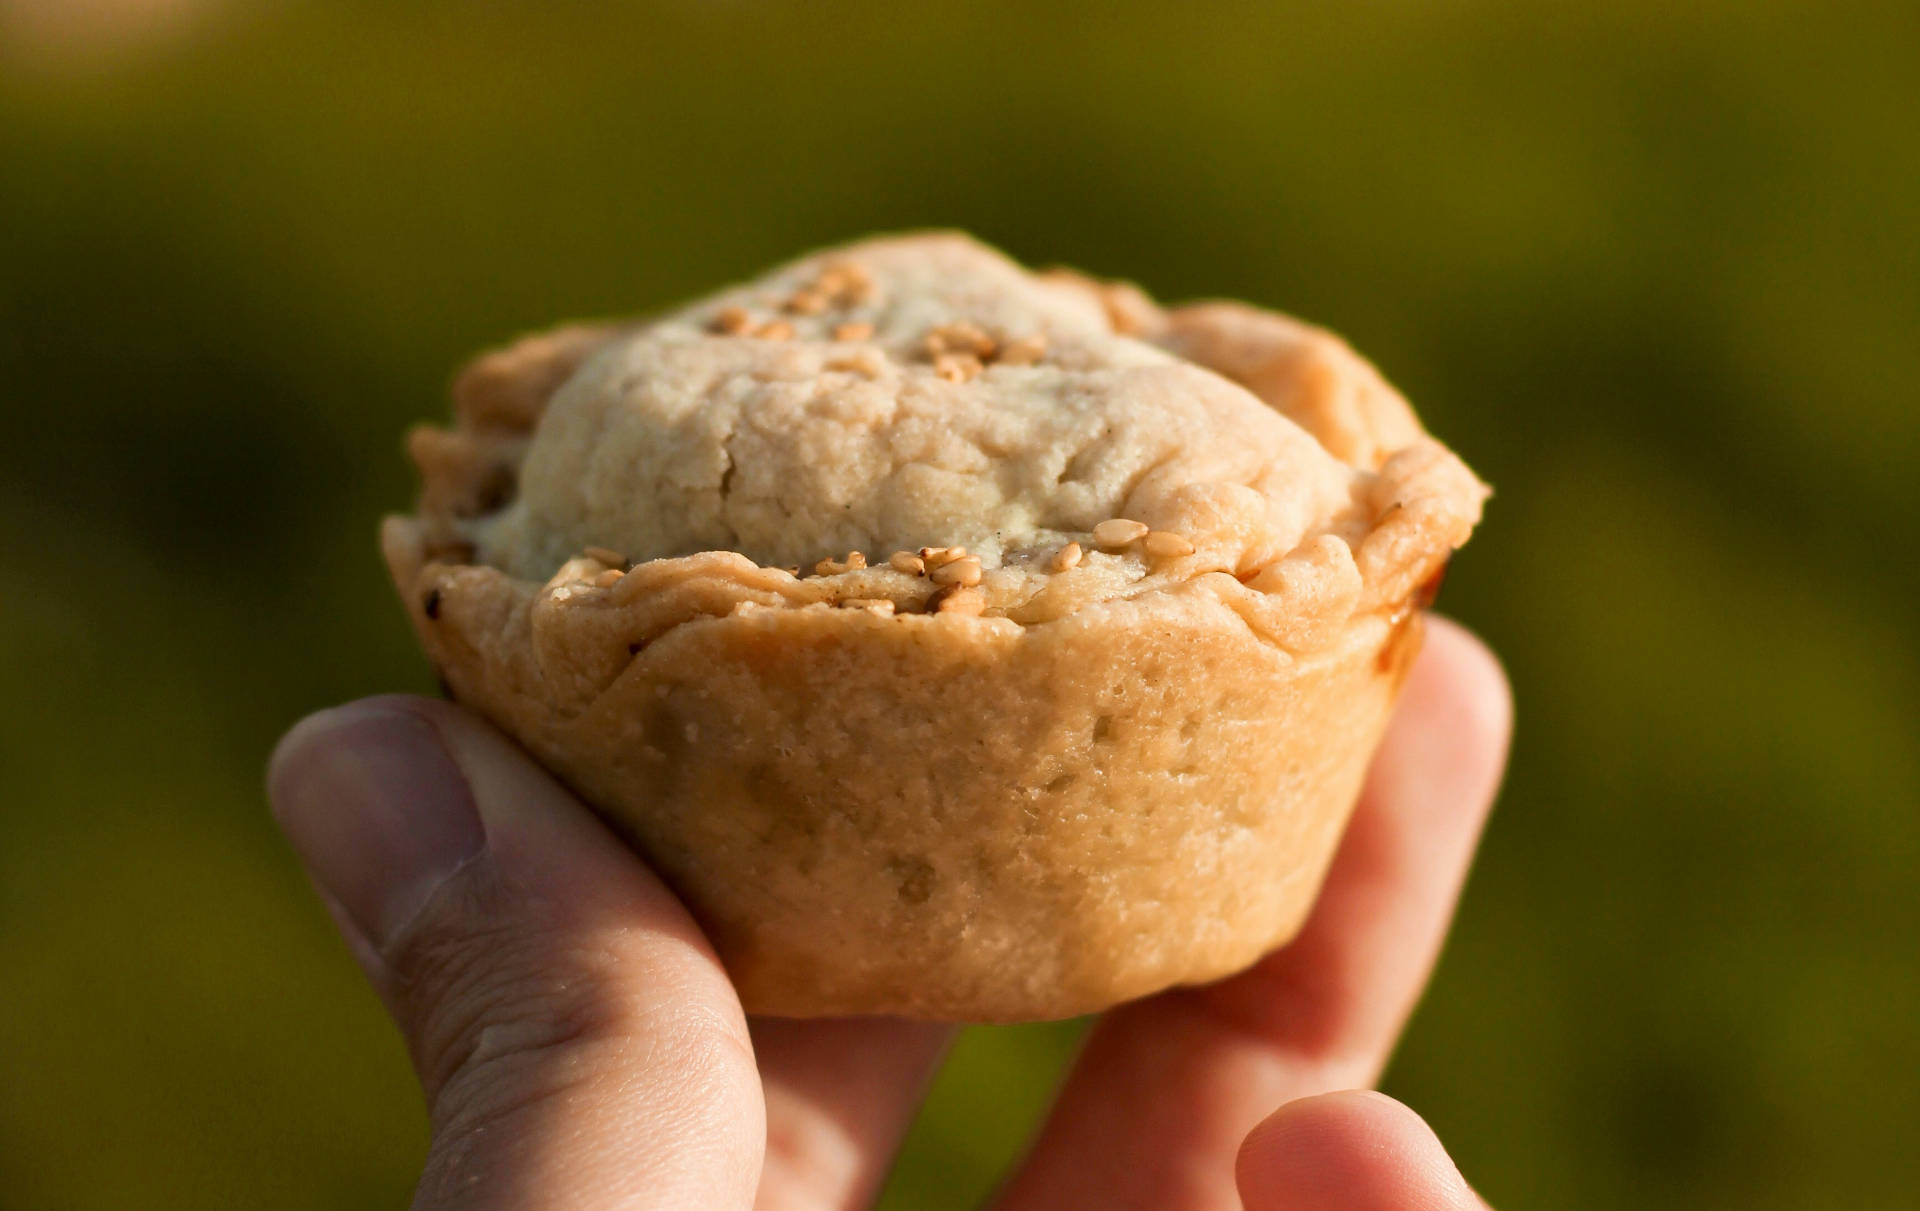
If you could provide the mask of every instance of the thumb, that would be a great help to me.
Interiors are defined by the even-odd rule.
[[[1286,1104],[1253,1129],[1241,1147],[1236,1166],[1236,1178],[1246,1211],[1487,1211],[1486,1206],[1470,1188],[1431,1129],[1416,1113],[1388,1096],[1372,1091],[1345,1091],[1302,1098]]]
[[[281,741],[267,777],[274,813],[405,1037],[427,1099],[433,1137],[415,1208],[750,1207],[765,1141],[762,1097],[740,1003],[704,938],[674,896],[570,795],[499,734],[457,706],[423,699],[387,696],[357,703],[305,719]]]

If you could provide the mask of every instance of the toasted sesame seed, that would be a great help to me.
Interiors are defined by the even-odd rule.
[[[1130,519],[1114,518],[1099,523],[1093,528],[1092,537],[1097,546],[1109,550],[1122,548],[1139,539],[1149,532],[1149,527],[1143,523]]]
[[[982,575],[981,563],[977,556],[966,556],[944,563],[930,572],[929,577],[935,584],[972,586],[979,583]]]
[[[925,343],[929,355],[937,357],[941,353],[965,353],[983,360],[992,358],[997,344],[993,338],[977,325],[963,320],[932,329],[926,336]]]
[[[850,598],[842,600],[839,604],[842,608],[864,609],[878,614],[891,614],[895,612],[895,602],[890,599],[882,598]]]
[[[582,553],[586,558],[591,559],[611,567],[623,567],[627,564],[624,555],[609,548],[594,546],[588,546]]]
[[[964,616],[978,616],[985,608],[985,597],[979,589],[970,586],[954,585],[941,590],[930,599],[929,604],[933,612],[944,614],[956,614]]]
[[[1038,362],[1044,358],[1047,348],[1046,338],[1039,334],[1032,334],[1009,342],[1001,346],[994,360],[998,363],[1012,365],[1028,365]]]
[[[1143,548],[1149,556],[1158,559],[1177,558],[1192,554],[1195,549],[1191,541],[1180,535],[1172,532],[1155,530],[1147,533],[1142,541]]]
[[[919,575],[925,572],[925,563],[922,558],[907,551],[897,551],[889,557],[888,564],[894,570],[909,575]]]
[[[877,379],[885,372],[886,366],[885,358],[878,350],[871,347],[862,347],[847,355],[831,359],[824,364],[827,370],[857,373],[868,379]]]
[[[793,338],[794,330],[791,324],[784,320],[774,320],[760,326],[753,334],[760,339],[776,341],[783,341]]]
[[[837,560],[830,557],[818,561],[814,567],[814,574],[822,576],[836,575],[849,571],[863,569],[867,566],[865,554],[857,551],[850,551],[844,560]]]
[[[857,303],[871,300],[877,292],[874,280],[869,272],[861,265],[851,262],[838,262],[825,268],[820,276],[819,285],[841,303]]]
[[[1096,284],[1101,304],[1115,333],[1122,335],[1138,335],[1145,331],[1159,313],[1157,308],[1138,286],[1121,280]]]
[[[846,342],[863,341],[872,337],[875,329],[873,323],[863,322],[848,322],[837,325],[833,330],[833,340]]]
[[[982,372],[983,366],[979,358],[971,354],[963,353],[940,353],[933,358],[935,373],[946,381],[954,383],[965,383],[976,377]]]
[[[1055,572],[1065,572],[1078,566],[1082,562],[1083,554],[1081,546],[1076,542],[1070,542],[1055,553],[1050,563],[1051,570]]]
[[[713,331],[729,335],[738,335],[747,331],[753,324],[748,312],[742,307],[735,305],[722,308],[712,319],[710,326]]]
[[[592,579],[591,583],[598,588],[609,588],[618,583],[623,577],[624,573],[618,569],[609,569],[600,573]]]
[[[930,571],[950,562],[967,557],[968,553],[964,546],[954,546],[952,547],[923,547],[919,553],[926,567]]]
[[[814,315],[825,311],[831,302],[826,294],[816,289],[798,291],[784,302],[784,310],[790,313],[801,315]]]

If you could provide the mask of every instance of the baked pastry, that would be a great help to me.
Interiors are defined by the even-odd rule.
[[[1420,609],[1479,516],[1485,489],[1366,362],[1322,330],[1235,303],[1160,309],[1137,291],[1060,272],[1034,275],[964,236],[937,234],[871,240],[806,258],[692,306],[637,324],[564,328],[480,357],[454,383],[455,426],[411,435],[424,484],[416,515],[385,522],[383,551],[422,642],[452,694],[515,737],[636,845],[703,921],[751,1012],[796,1016],[871,1013],[985,1022],[1062,1017],[1237,971],[1290,937],[1306,916],[1420,634]]]

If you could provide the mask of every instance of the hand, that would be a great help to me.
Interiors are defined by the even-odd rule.
[[[894,1020],[748,1021],[704,937],[674,896],[563,789],[495,731],[452,704],[394,696],[364,701],[306,719],[280,743],[268,776],[275,813],[406,1041],[429,1104],[432,1140],[416,1208],[657,1208],[823,1211],[869,1204],[951,1033],[949,1028]],[[1312,918],[1298,940],[1242,975],[1210,987],[1170,992],[1109,1012],[1095,1028],[1039,1138],[997,1199],[1002,1211],[1114,1208],[1190,1211],[1461,1211],[1482,1206],[1419,1117],[1366,1087],[1374,1083],[1430,971],[1503,766],[1511,716],[1507,688],[1494,658],[1462,629],[1436,619]]]

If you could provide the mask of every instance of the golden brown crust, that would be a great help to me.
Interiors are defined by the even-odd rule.
[[[1218,303],[1160,313],[1142,294],[1121,292],[1104,313],[1180,355],[1240,380],[1356,470],[1353,500],[1285,544],[1217,540],[1245,510],[1232,485],[1168,482],[1180,525],[1094,528],[989,561],[939,548],[824,555],[818,576],[760,564],[732,550],[648,559],[585,546],[543,581],[472,561],[472,512],[514,472],[547,398],[616,333],[573,329],[483,358],[460,379],[455,432],[413,441],[425,484],[418,517],[388,519],[382,547],[421,640],[455,696],[506,729],[606,815],[671,881],[710,930],[751,1011],[798,1015],[869,1013],[1000,1021],[1063,1016],[1236,970],[1288,937],[1305,915],[1416,642],[1421,594],[1476,522],[1484,490],[1368,366],[1332,338],[1289,320]],[[781,312],[790,326],[836,325],[835,300],[885,289],[851,272]],[[960,257],[951,237],[927,237],[935,257]],[[771,340],[738,323],[740,341]],[[858,264],[856,247],[828,263]]]
[[[1169,311],[1154,335],[1155,342],[1177,355],[1210,368],[1244,386],[1313,435],[1331,455],[1352,466],[1379,470],[1393,454],[1426,437],[1409,405],[1372,366],[1331,333],[1283,315],[1231,301],[1189,304]]]

